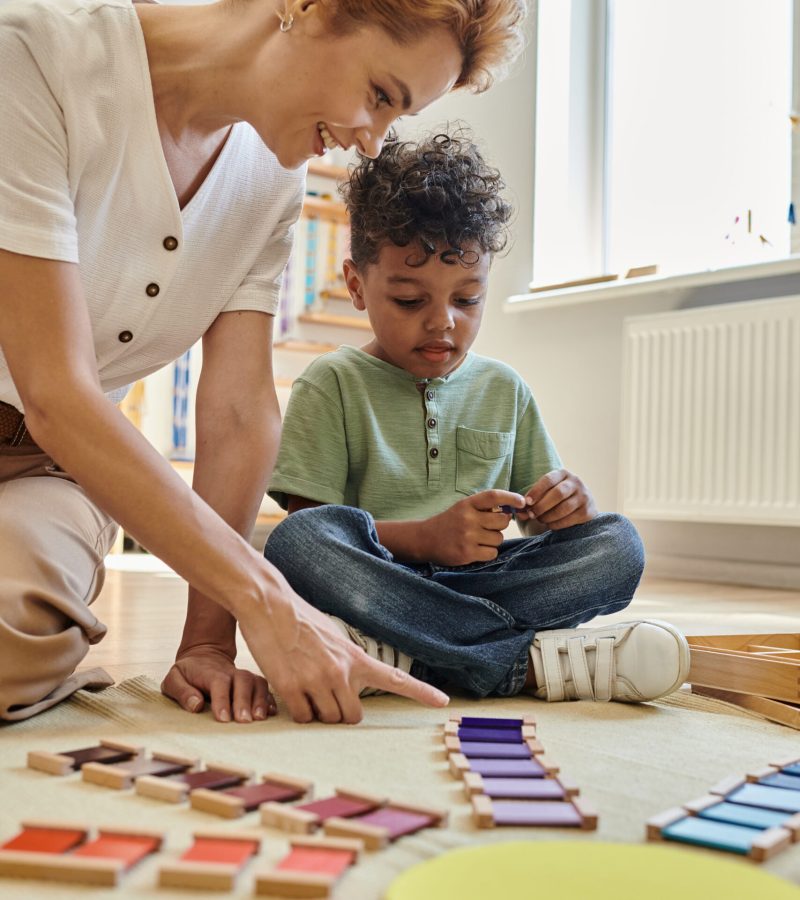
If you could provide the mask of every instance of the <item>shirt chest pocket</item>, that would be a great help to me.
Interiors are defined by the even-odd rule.
[[[481,431],[459,426],[456,435],[456,491],[469,495],[488,489],[508,489],[511,474],[514,433]]]

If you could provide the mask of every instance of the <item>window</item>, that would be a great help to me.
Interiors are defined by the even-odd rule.
[[[791,199],[792,0],[574,0],[540,0],[537,36],[537,81],[534,282],[543,284],[610,273],[624,275],[629,267],[657,264],[661,274],[696,271],[785,256],[790,252],[789,204]]]

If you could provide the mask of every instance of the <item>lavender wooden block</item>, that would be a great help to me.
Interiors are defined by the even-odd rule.
[[[501,799],[532,800],[561,800],[565,799],[565,793],[561,785],[553,779],[541,778],[494,778],[488,777],[483,779],[483,793],[492,798]]]
[[[524,743],[517,744],[461,741],[460,752],[469,758],[498,759],[530,759],[532,755],[530,748]]]
[[[461,727],[485,727],[499,729],[521,729],[524,723],[522,719],[515,718],[469,717],[465,716],[460,719]]]
[[[504,826],[582,827],[583,820],[580,814],[573,804],[569,802],[543,802],[509,801],[500,800],[493,803],[493,812],[495,825]]]
[[[546,774],[544,768],[534,759],[470,759],[470,770],[479,774],[486,778],[496,777],[501,778],[543,778]]]
[[[521,729],[462,727],[458,729],[458,736],[461,741],[480,742],[513,743],[522,743],[523,739]]]

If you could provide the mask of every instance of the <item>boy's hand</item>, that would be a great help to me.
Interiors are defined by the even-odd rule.
[[[598,514],[592,495],[578,476],[564,469],[549,472],[541,478],[531,487],[526,496],[528,506],[522,511],[515,513],[518,521],[536,520],[553,530],[559,530],[589,521]]]
[[[515,511],[524,509],[527,500],[519,494],[501,490],[488,490],[464,498],[442,513],[425,520],[422,524],[427,560],[437,565],[456,566],[481,561],[491,561],[497,557],[499,547],[503,540],[502,533],[511,520],[511,513],[500,511],[501,506],[513,507]]]

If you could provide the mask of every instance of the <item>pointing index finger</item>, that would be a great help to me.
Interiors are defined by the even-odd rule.
[[[449,705],[449,696],[436,688],[413,677],[408,673],[400,669],[392,667],[378,661],[367,658],[364,676],[364,685],[409,698],[430,707],[439,708]]]

